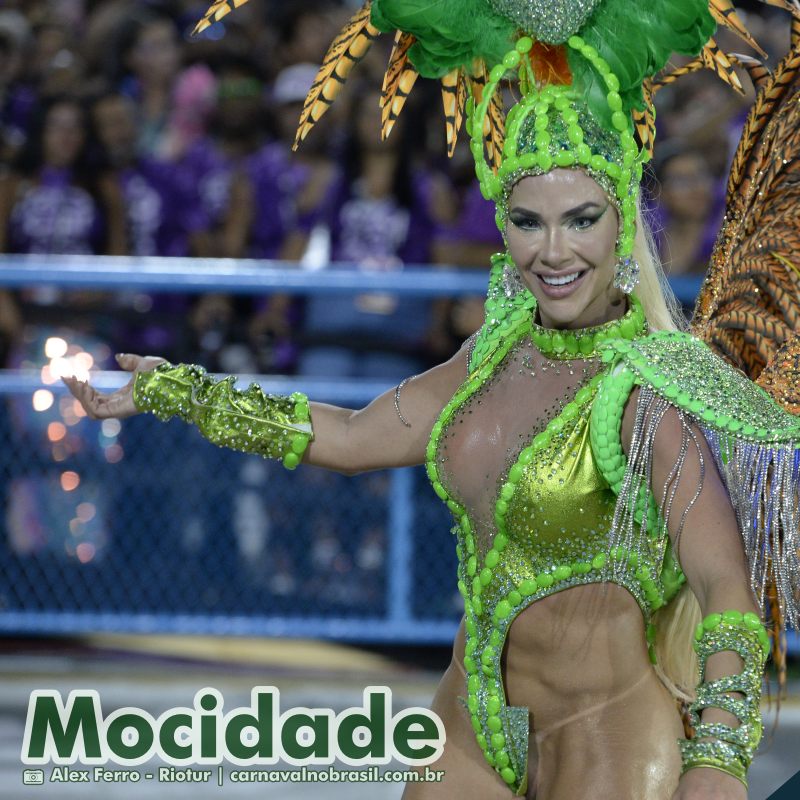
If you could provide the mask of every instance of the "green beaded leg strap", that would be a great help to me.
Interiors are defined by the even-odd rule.
[[[182,364],[175,366],[167,362],[150,371],[138,373],[134,382],[133,397],[137,410],[151,413],[164,422],[175,416],[196,425],[203,436],[216,445],[281,460],[286,468],[293,469],[299,464],[313,434],[307,396],[297,392],[288,397],[265,394],[255,382],[246,390],[235,390],[236,377],[231,376],[217,382],[202,367]]]
[[[760,741],[762,733],[760,702],[763,667],[770,648],[769,637],[758,616],[751,612],[743,614],[735,609],[708,615],[695,631],[695,649],[699,656],[701,682],[697,690],[697,699],[689,707],[689,718],[696,735],[690,740],[679,739],[683,763],[683,772],[696,767],[709,767],[723,771],[735,777],[747,787],[747,771]],[[741,673],[709,682],[704,679],[708,656],[721,651],[734,651],[742,657],[744,667]],[[702,710],[711,707],[719,708],[736,716],[740,724],[736,729],[720,723],[702,723],[700,715]],[[730,696],[731,692],[742,693],[742,699]]]

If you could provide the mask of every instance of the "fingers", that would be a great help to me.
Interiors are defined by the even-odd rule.
[[[132,354],[124,354],[120,353],[115,356],[115,358],[120,367],[128,371],[135,371],[138,367],[142,357]]]
[[[71,392],[79,401],[90,419],[95,420],[103,420],[113,418],[121,419],[136,415],[138,411],[133,400],[131,386],[133,382],[113,393],[109,394],[100,393],[88,383],[70,377],[62,379]]]
[[[88,417],[95,420],[107,418],[108,414],[103,414],[103,407],[101,403],[101,397],[91,385],[84,381],[80,381],[73,376],[68,377],[63,377],[62,380],[72,394],[81,404]]]
[[[80,403],[89,418],[95,420],[103,420],[111,418],[120,419],[136,415],[138,411],[133,400],[134,375],[128,384],[117,391],[110,394],[99,393],[91,384],[71,376],[61,378],[69,391]],[[117,354],[116,361],[127,371],[135,373],[151,370],[165,361],[161,358],[149,356],[145,357],[132,354]]]
[[[149,371],[165,361],[163,358],[151,356],[140,356],[132,354],[117,354],[115,357],[119,365],[127,371]]]

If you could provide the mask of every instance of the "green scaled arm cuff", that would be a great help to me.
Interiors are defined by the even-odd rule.
[[[709,767],[723,771],[735,777],[747,787],[747,771],[761,739],[762,729],[760,702],[763,668],[770,647],[768,635],[757,615],[751,612],[743,614],[735,609],[708,615],[695,631],[695,649],[698,653],[702,680],[697,690],[697,699],[689,706],[689,720],[696,733],[691,740],[679,739],[683,763],[683,772],[696,767]],[[706,662],[709,656],[720,651],[734,651],[740,655],[744,663],[743,672],[710,682],[705,681]],[[720,723],[702,723],[700,716],[702,710],[711,707],[717,707],[735,715],[740,724],[736,729]],[[731,696],[731,691],[743,694],[742,699]]]
[[[133,399],[138,411],[152,413],[163,422],[175,416],[196,425],[203,436],[216,445],[281,460],[287,469],[293,469],[298,465],[313,434],[307,397],[298,391],[288,397],[265,394],[259,385],[254,383],[245,390],[235,390],[236,377],[232,376],[217,381],[201,367],[182,364],[175,366],[167,362],[150,371],[138,373],[134,382]]]

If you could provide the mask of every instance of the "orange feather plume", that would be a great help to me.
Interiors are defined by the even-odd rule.
[[[566,46],[562,45],[552,45],[536,41],[529,55],[535,78],[539,82],[545,84],[570,85],[573,79],[568,63]]]

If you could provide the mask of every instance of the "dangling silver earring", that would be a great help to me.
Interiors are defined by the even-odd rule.
[[[630,294],[639,282],[640,268],[638,263],[633,257],[627,257],[618,259],[615,270],[614,287],[620,290],[626,294]]]
[[[504,267],[502,283],[504,293],[507,299],[510,299],[522,291],[526,288],[523,283],[516,267],[508,260]]]

